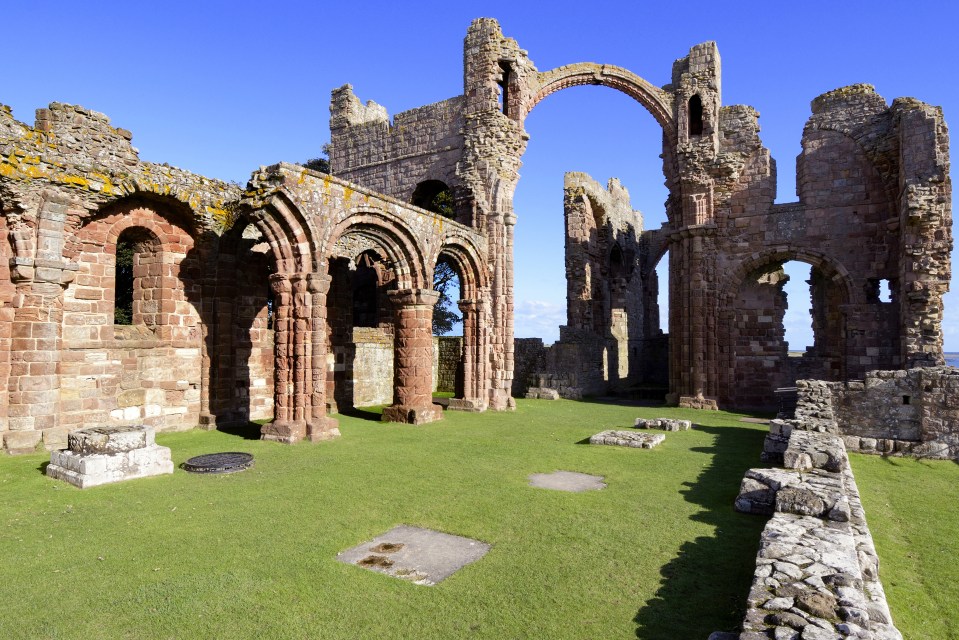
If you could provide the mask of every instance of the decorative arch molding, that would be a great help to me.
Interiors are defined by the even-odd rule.
[[[465,299],[474,299],[478,297],[480,291],[486,290],[488,286],[488,275],[483,266],[486,262],[481,258],[482,254],[475,245],[463,236],[447,236],[432,262],[434,267],[441,257],[447,256],[454,264],[460,277],[461,297]]]
[[[292,196],[282,189],[278,189],[264,199],[258,202],[258,206],[250,215],[252,221],[268,240],[277,260],[278,273],[310,273],[318,270],[321,263],[317,260],[320,235],[317,232],[309,216],[305,215]]]
[[[672,96],[630,71],[617,66],[593,63],[575,63],[539,73],[537,77],[539,88],[533,92],[523,111],[524,117],[542,100],[553,93],[574,86],[599,85],[611,88],[630,96],[642,105],[658,122],[671,142],[675,139],[676,127],[673,115]]]
[[[401,219],[379,210],[364,208],[356,208],[349,211],[345,218],[331,230],[323,245],[323,257],[357,257],[345,248],[343,241],[353,235],[360,236],[370,241],[380,248],[393,264],[397,277],[397,289],[430,288],[432,281],[425,257],[415,234]],[[337,247],[342,248],[338,254]]]

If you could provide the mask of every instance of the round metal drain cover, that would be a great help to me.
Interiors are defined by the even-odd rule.
[[[239,452],[226,452],[202,455],[191,458],[181,465],[184,470],[195,473],[211,473],[218,474],[238,472],[250,468],[254,460],[252,454]]]

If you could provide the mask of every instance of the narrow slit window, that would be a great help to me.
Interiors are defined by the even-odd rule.
[[[703,105],[699,94],[695,94],[689,99],[688,108],[688,132],[691,137],[695,136],[697,137],[703,135]]]

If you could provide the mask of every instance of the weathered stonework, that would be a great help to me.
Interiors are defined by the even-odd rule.
[[[735,507],[742,512],[772,515],[762,534],[754,578],[747,602],[747,611],[739,638],[743,640],[767,640],[771,638],[853,638],[884,640],[901,640],[901,635],[894,626],[879,577],[878,559],[842,440],[829,434],[796,428],[787,437],[786,459],[792,462],[793,470],[753,469],[746,472]]]
[[[944,366],[895,371],[869,371],[863,381],[831,382],[804,380],[798,382],[798,398],[795,420],[780,421],[775,430],[778,435],[767,438],[766,451],[773,455],[782,449],[783,437],[797,430],[821,432],[841,437],[848,449],[865,453],[899,455],[951,459],[959,459],[959,369]]]
[[[665,434],[638,433],[633,431],[613,430],[607,430],[590,437],[589,444],[596,444],[618,446],[636,448],[651,449],[665,440]]]
[[[82,489],[94,486],[162,474],[172,474],[174,470],[169,447],[156,446],[154,429],[142,426],[114,427],[81,429],[69,435],[69,449],[53,451],[46,472],[48,476],[65,481]]]
[[[354,329],[375,329],[392,345],[394,373],[387,419],[420,422],[441,417],[430,400],[432,277],[438,260],[448,261],[460,276],[464,334],[450,409],[510,410],[530,374],[545,374],[542,387],[570,397],[667,382],[671,402],[689,407],[771,408],[774,389],[798,379],[854,380],[871,370],[942,364],[942,297],[949,287],[952,218],[947,129],[940,109],[906,97],[887,104],[868,84],[840,88],[814,99],[797,164],[797,203],[775,204],[775,165],[759,138],[758,113],[750,107],[721,104],[721,61],[715,42],[700,43],[673,64],[671,82],[660,88],[612,64],[577,63],[542,72],[493,19],[475,20],[465,35],[463,95],[389,117],[384,106],[360,103],[349,86],[334,90],[331,101],[332,177],[286,163],[255,170],[246,189],[140,159],[128,133],[100,114],[58,102],[38,111],[34,126],[16,121],[7,107],[0,108],[0,430],[6,451],[62,448],[69,432],[90,424],[146,424],[160,430],[240,424],[272,415],[262,437],[282,442],[335,437],[339,429],[327,413],[356,404],[347,359],[356,356]],[[531,351],[519,375],[513,332],[513,197],[528,137],[523,120],[540,101],[564,88],[600,84],[635,98],[663,129],[663,170],[668,193],[665,227],[647,231],[616,180],[604,188],[582,174],[569,174],[566,185],[569,315],[558,346]],[[784,260],[809,263],[815,340],[802,358],[788,358],[782,332]],[[134,246],[132,325],[114,323],[117,245]],[[670,278],[669,338],[657,330],[655,265],[668,251]],[[449,188],[454,220],[430,210],[430,198]],[[881,280],[890,284],[892,302],[878,299]]]
[[[646,429],[657,429],[674,432],[688,430],[692,427],[692,422],[688,420],[663,418],[653,419],[636,418],[634,425],[635,428]]]

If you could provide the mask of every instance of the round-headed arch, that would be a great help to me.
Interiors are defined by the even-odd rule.
[[[460,279],[461,295],[463,299],[477,299],[480,292],[488,286],[488,275],[482,266],[486,263],[481,257],[481,252],[466,235],[449,235],[445,239],[433,261],[434,265],[442,259],[446,259],[455,269]]]
[[[809,249],[801,249],[779,248],[754,253],[740,264],[731,275],[720,297],[724,309],[730,309],[734,306],[736,297],[746,278],[752,273],[764,267],[794,261],[804,262],[819,270],[826,278],[838,286],[844,303],[851,302],[854,290],[849,272],[843,265],[825,253]]]
[[[539,87],[531,95],[523,110],[524,117],[542,100],[553,93],[573,86],[600,85],[620,91],[638,101],[656,120],[661,126],[669,139],[675,137],[675,125],[673,117],[672,98],[669,94],[628,70],[617,66],[592,63],[577,63],[556,68],[539,74],[537,78]]]
[[[428,275],[425,256],[413,231],[399,218],[376,209],[354,209],[338,224],[333,228],[324,244],[326,258],[341,257],[354,258],[368,248],[375,247],[389,260],[396,276],[398,289],[429,288],[433,280]]]

